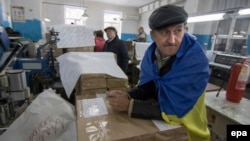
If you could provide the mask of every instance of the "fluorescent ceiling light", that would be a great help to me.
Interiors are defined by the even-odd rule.
[[[203,15],[201,16],[189,17],[187,21],[188,23],[199,22],[212,21],[221,20],[225,19],[222,17],[226,14],[224,13],[218,13],[216,14]]]
[[[50,19],[46,18],[44,18],[44,21],[48,22],[52,21]]]
[[[250,14],[250,8],[246,8],[248,9],[242,9],[238,11],[238,14],[241,15],[245,15]]]

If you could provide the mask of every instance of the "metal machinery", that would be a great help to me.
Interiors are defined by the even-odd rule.
[[[242,59],[247,58],[246,56],[239,56],[227,54],[221,53],[214,53],[210,62],[209,61],[210,69],[210,76],[222,80],[221,86],[223,86],[224,82],[224,81],[228,81],[228,80],[230,73],[231,67],[235,64],[241,62]]]
[[[16,46],[12,48],[9,47],[10,44],[8,38],[5,31],[3,30],[0,35],[0,60],[1,58],[0,67],[0,130],[3,129],[11,123],[21,112],[25,105],[27,106],[32,98],[30,95],[30,92],[35,95],[41,92],[45,86],[49,88],[57,77],[56,73],[55,64],[53,56],[53,51],[51,46],[55,45],[58,40],[58,32],[56,32],[52,29],[50,32],[50,38],[45,44],[41,45],[37,48],[37,53],[36,58],[22,58],[22,53],[26,47],[25,42],[18,42]],[[49,47],[48,52],[43,56],[41,56],[41,49],[46,48],[44,47]],[[38,85],[41,85],[42,89],[38,89]]]
[[[209,61],[210,69],[210,73],[211,77],[217,78],[223,81],[222,85],[220,86],[223,86],[224,82],[228,80],[229,79],[231,67],[237,63],[241,62],[242,59],[249,58],[246,56],[240,55],[238,52],[238,54],[234,52],[230,51],[227,50],[226,52],[214,51],[215,45],[218,39],[218,35],[214,35],[213,38],[211,49],[211,51],[208,51],[206,52],[210,62]]]
[[[4,53],[3,54],[1,59],[0,76],[0,127],[8,124],[15,118],[17,111],[17,107],[19,107],[26,101],[29,96],[29,89],[27,86],[25,72],[22,70],[5,69],[11,64],[15,57],[16,56],[23,50],[23,45],[19,42],[10,52],[8,51]],[[3,44],[0,45],[3,46]]]
[[[53,49],[56,45],[57,41],[59,41],[58,36],[59,33],[54,31],[54,29],[53,29],[51,30],[50,31],[49,38],[45,44],[41,45],[37,48],[36,54],[36,58],[17,58],[13,66],[13,69],[21,69],[26,71],[27,78],[28,82],[28,86],[30,86],[31,90],[32,93],[37,94],[41,92],[45,88],[51,87],[56,79],[59,77],[58,72],[58,63],[54,60],[53,53]],[[44,56],[42,56],[41,50],[43,49],[45,48],[46,52]]]

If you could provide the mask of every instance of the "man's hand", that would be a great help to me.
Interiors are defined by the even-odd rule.
[[[117,111],[128,111],[129,105],[129,101],[130,101],[128,97],[128,93],[125,92],[120,90],[109,90],[111,91],[107,91],[107,98],[106,98],[109,102],[109,104],[112,108],[113,109]]]

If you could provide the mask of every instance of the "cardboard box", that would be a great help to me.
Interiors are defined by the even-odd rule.
[[[94,89],[82,90],[79,91],[79,90],[76,91],[76,95],[93,95],[100,94],[104,94],[108,91],[106,90],[108,89],[102,88],[98,89]]]
[[[116,90],[129,91],[130,88],[128,87],[121,87],[119,88],[110,88],[107,90]]]
[[[75,87],[76,89],[76,94],[80,95],[84,94],[85,90],[86,91],[92,94],[96,94],[96,92],[105,92],[107,91],[106,74],[82,74],[79,78],[78,82],[77,82]]]
[[[117,78],[110,75],[105,76],[107,77],[106,82],[107,80],[107,88],[110,89],[114,89],[118,88],[127,89],[125,90],[129,89],[128,80],[127,78]]]
[[[94,51],[94,47],[80,47],[78,48],[65,48],[65,51],[68,52],[92,52]],[[51,46],[53,51],[53,56],[56,57],[57,57],[63,54],[63,49],[61,48],[57,48],[56,45],[52,45],[54,46]],[[41,56],[45,56],[45,55],[49,50],[50,49],[49,45],[47,46],[42,49],[41,50]]]
[[[53,57],[55,58],[63,54],[63,50],[56,47],[56,45],[48,45],[46,46],[40,50],[41,52],[41,57],[43,57],[48,54],[48,53],[50,50],[51,47],[53,52]]]
[[[94,46],[91,46],[87,47],[83,47],[71,48],[67,48],[67,51],[70,52],[94,52]]]
[[[128,87],[128,80],[127,79],[115,78],[107,78],[106,80],[107,84],[107,88],[123,88],[124,86],[124,88]]]
[[[129,117],[126,112],[116,112],[112,110],[106,100],[105,103],[108,111],[107,115],[96,116],[87,118],[83,116],[83,107],[82,100],[87,97],[84,95],[77,95],[76,98],[77,120],[77,135],[78,141],[91,141],[95,140],[110,141],[187,141],[186,129],[184,127],[180,127],[173,129],[161,131],[155,126],[151,120],[147,120],[134,118]],[[95,95],[89,96],[88,94],[87,98],[93,98]]]
[[[80,82],[80,89],[83,90],[94,89],[103,88],[107,88],[106,79],[100,78],[93,78],[89,79],[82,79]]]
[[[83,93],[87,90],[91,90],[94,92],[90,92],[93,93],[95,92],[92,90],[95,90],[102,89],[107,90],[106,78],[106,74],[82,74],[79,78],[79,79],[76,85],[76,90],[77,94],[85,94]]]

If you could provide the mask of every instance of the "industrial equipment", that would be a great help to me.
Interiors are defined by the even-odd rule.
[[[18,70],[8,69],[8,67],[14,60],[15,56],[16,56],[22,51],[23,45],[19,42],[11,51],[7,51],[3,53],[1,60],[0,73],[0,127],[7,125],[16,117],[16,112],[18,108],[19,107],[25,102],[29,95],[29,89],[26,84],[26,78],[25,74],[23,70]],[[2,43],[1,46],[5,46]]]
[[[213,53],[213,54],[211,58],[209,63],[210,67],[210,78],[211,80],[214,79],[217,81],[215,82],[221,82],[219,83],[215,84],[220,86],[220,89],[218,90],[217,97],[222,89],[226,87],[224,87],[225,82],[228,82],[230,76],[232,71],[231,70],[234,65],[241,62],[243,60],[248,58],[245,56],[239,56],[227,54],[219,53]],[[249,76],[247,79],[247,84],[249,84]],[[228,83],[227,88],[229,87],[230,83]]]
[[[1,58],[0,67],[0,129],[5,126],[9,124],[18,116],[17,114],[20,107],[30,102],[30,93],[32,92],[33,96],[39,93],[46,87],[44,86],[49,87],[57,77],[56,74],[55,64],[53,55],[53,51],[51,46],[55,46],[56,42],[60,39],[57,38],[59,32],[56,32],[52,29],[50,32],[50,38],[45,44],[41,45],[37,48],[37,54],[36,58],[23,58],[22,52],[23,53],[27,47],[25,41],[19,42],[12,48],[10,48],[10,43],[6,32],[2,29],[0,36],[0,60]],[[48,47],[49,49],[43,57],[40,51],[44,48],[44,47]]]
[[[210,62],[209,63],[211,71],[211,76],[213,76],[223,80],[227,80],[229,77],[231,67],[235,64],[241,62],[242,59],[246,59],[248,57],[244,56],[239,56],[227,54],[219,53],[214,53],[212,58]]]
[[[39,46],[36,53],[36,58],[17,58],[13,66],[13,69],[21,69],[26,71],[27,78],[28,82],[28,86],[30,87],[33,94],[37,94],[43,91],[44,88],[47,88],[51,86],[57,77],[59,77],[58,73],[58,69],[56,67],[59,65],[55,65],[58,63],[54,60],[53,53],[53,46],[56,46],[57,41],[59,40],[57,37],[59,33],[54,31],[54,29],[53,29],[51,30],[50,31],[50,37],[48,41],[44,44]],[[48,49],[44,56],[41,55],[41,50],[46,47]]]

